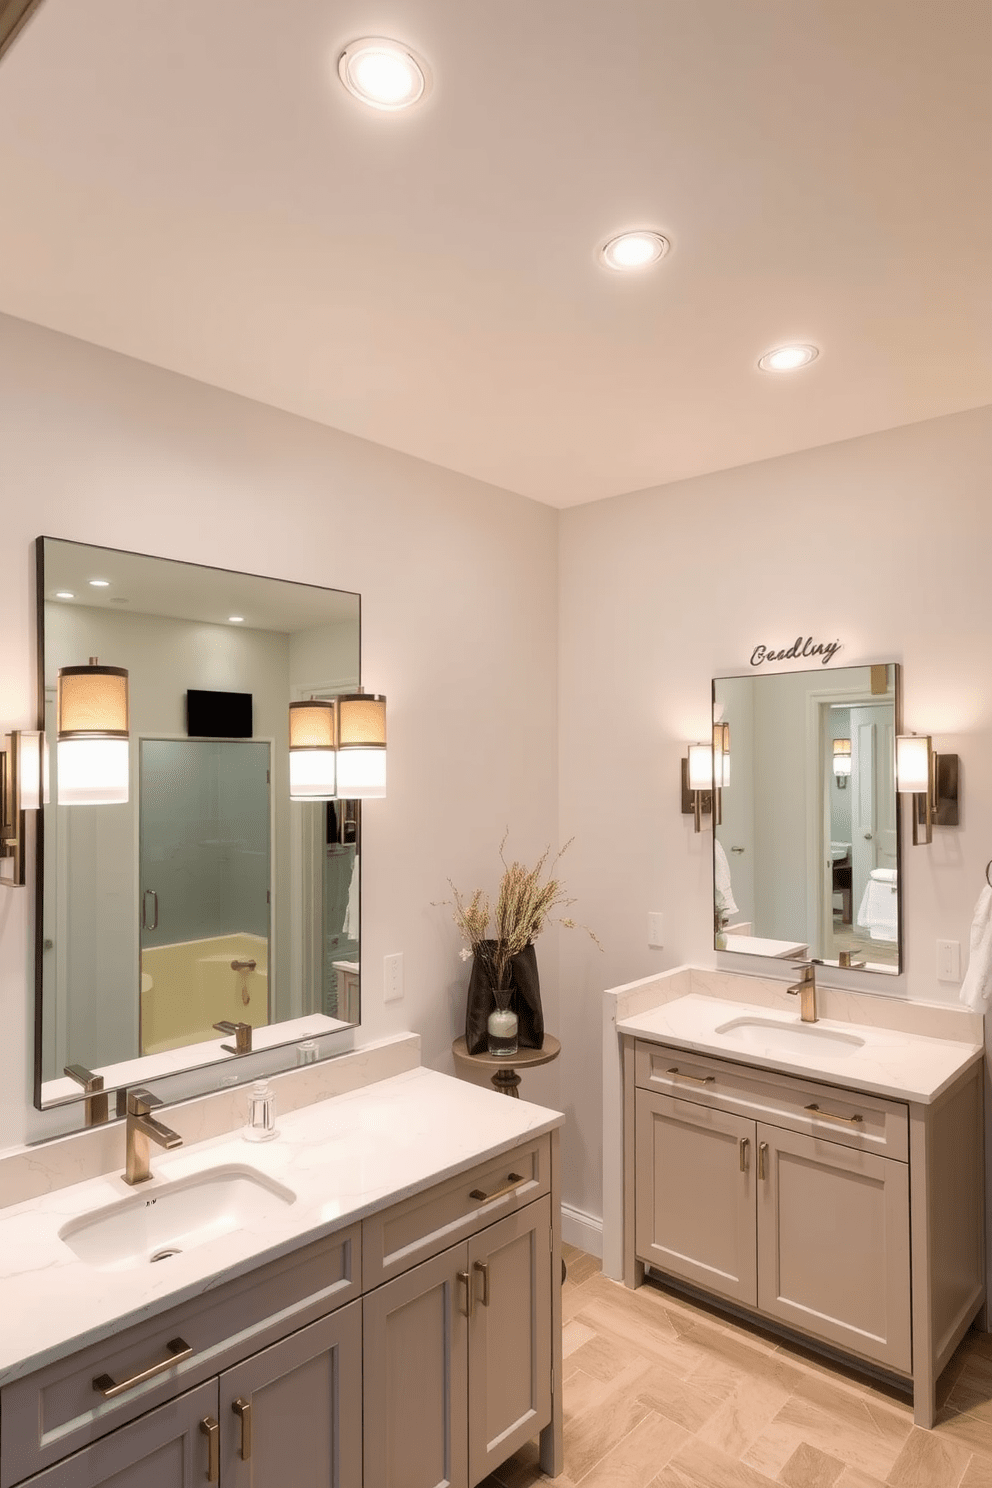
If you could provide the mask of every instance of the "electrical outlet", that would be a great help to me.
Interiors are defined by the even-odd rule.
[[[961,982],[960,955],[960,942],[947,940],[938,940],[936,944],[937,958],[937,980],[944,982]]]
[[[648,946],[654,948],[664,948],[664,914],[660,912],[648,912]]]
[[[383,999],[384,1003],[394,1003],[402,1000],[404,995],[403,982],[403,953],[394,953],[384,957],[384,990]]]

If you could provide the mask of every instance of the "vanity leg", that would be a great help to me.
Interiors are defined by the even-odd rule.
[[[630,1038],[624,1037],[622,1057],[623,1063],[623,1278],[625,1286],[631,1289],[639,1288],[644,1281],[645,1267],[635,1256],[635,1126],[634,1043]]]
[[[928,1156],[930,1147],[927,1130],[928,1108],[912,1103],[909,1108],[910,1120],[910,1161],[912,1177],[910,1200],[910,1218],[912,1273],[913,1384],[914,1423],[925,1429],[933,1428],[936,1412],[936,1388],[931,1289],[931,1207],[932,1199]]]
[[[551,1322],[552,1412],[551,1421],[540,1433],[540,1465],[543,1473],[552,1478],[562,1473],[564,1466],[563,1435],[563,1349],[562,1326],[562,1289],[563,1283],[560,1232],[561,1195],[560,1130],[556,1129],[550,1133],[551,1144],[550,1187],[551,1211],[557,1220],[552,1227],[551,1256]]]

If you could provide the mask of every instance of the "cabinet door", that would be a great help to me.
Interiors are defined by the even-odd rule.
[[[364,1442],[365,1482],[375,1488],[467,1488],[467,1368],[468,1242],[449,1249],[376,1289],[363,1299],[364,1363]]]
[[[360,1301],[356,1301],[268,1348],[221,1375],[219,1407],[222,1431],[221,1478],[223,1488],[362,1488],[362,1322]]]
[[[645,1090],[637,1090],[635,1120],[635,1246],[637,1258],[710,1291],[753,1307],[756,1301],[755,1123],[745,1118]]]
[[[550,1200],[546,1197],[478,1234],[469,1241],[469,1269],[472,1285],[472,1317],[469,1324],[469,1457],[470,1483],[477,1484],[524,1443],[536,1435],[551,1419],[551,1240]]]
[[[911,1369],[909,1220],[908,1165],[849,1147],[758,1124],[757,1140],[764,1149],[757,1199],[759,1270],[758,1305],[762,1311],[792,1327],[908,1374]]]
[[[216,1380],[211,1380],[148,1413],[28,1480],[31,1488],[193,1488],[208,1482],[208,1470],[217,1463],[217,1456],[211,1460],[208,1434],[200,1425],[217,1427],[218,1395]],[[211,1480],[217,1482],[216,1472]]]

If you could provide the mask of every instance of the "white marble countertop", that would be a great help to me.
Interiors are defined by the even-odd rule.
[[[927,1104],[933,1102],[967,1066],[984,1057],[983,1046],[860,1024],[820,1018],[815,1025],[802,1025],[799,1016],[772,1008],[692,993],[617,1021],[617,1032],[750,1065],[816,1079],[842,1087]],[[826,1034],[854,1035],[864,1043],[820,1046],[811,1030],[807,1045],[798,1053],[774,1047],[776,1026],[785,1029],[817,1029]],[[722,1024],[756,1019],[760,1025],[769,1025],[766,1044],[761,1029],[751,1030],[746,1042],[740,1031],[716,1032]]]
[[[7,1382],[203,1292],[429,1186],[564,1123],[562,1114],[421,1068],[277,1117],[279,1136],[268,1144],[248,1143],[238,1131],[166,1154],[152,1146],[153,1179],[136,1191],[116,1173],[89,1180],[0,1211],[0,1383]],[[159,1264],[101,1270],[82,1262],[58,1235],[67,1221],[135,1196],[149,1197],[173,1180],[225,1165],[249,1166],[290,1189],[297,1196],[290,1206],[278,1205],[255,1225],[228,1232]]]

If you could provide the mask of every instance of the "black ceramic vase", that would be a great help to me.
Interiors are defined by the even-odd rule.
[[[518,1045],[522,1048],[542,1049],[544,1037],[544,1025],[536,953],[533,943],[529,943],[524,949],[510,958],[509,969],[511,992],[510,1008],[518,1015]],[[487,1024],[489,1015],[496,1005],[490,959],[474,956],[467,997],[465,1038],[468,1054],[486,1053],[488,1048]],[[483,942],[491,947],[493,942]]]

